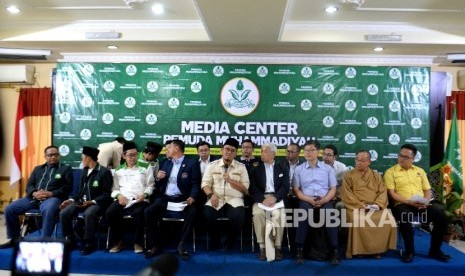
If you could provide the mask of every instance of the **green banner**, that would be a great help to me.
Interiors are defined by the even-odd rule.
[[[372,167],[382,172],[395,163],[400,145],[407,143],[414,143],[420,149],[415,161],[424,168],[429,167],[429,107],[430,69],[426,67],[271,65],[227,64],[146,64],[96,63],[58,63],[54,94],[54,144],[58,145],[64,161],[75,167],[79,166],[81,148],[85,145],[96,146],[120,136],[135,141],[142,150],[147,140],[162,143],[167,140],[180,138],[187,144],[187,154],[196,154],[195,144],[203,139],[215,146],[213,153],[219,153],[218,148],[229,136],[240,140],[249,138],[259,145],[269,142],[275,143],[280,150],[279,155],[284,155],[284,150],[289,143],[294,142],[302,145],[306,140],[317,139],[322,145],[333,144],[339,149],[339,160],[349,166],[353,166],[356,150],[367,149],[372,152]]]

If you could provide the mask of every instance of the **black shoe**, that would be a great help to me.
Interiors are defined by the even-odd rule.
[[[0,244],[0,249],[12,248],[14,246],[14,242],[13,239],[10,239],[10,240],[2,244]]]
[[[339,256],[337,249],[336,248],[333,252],[330,262],[333,265],[339,265],[340,261]]]
[[[297,248],[296,255],[296,262],[299,264],[303,264],[304,262],[304,257],[303,248]]]
[[[235,239],[231,238],[230,238],[226,239],[226,240],[224,244],[224,250],[227,251],[232,251],[234,249],[235,245]]]
[[[261,261],[263,261],[267,259],[266,254],[266,249],[264,248],[260,248],[259,255],[258,254],[258,259]]]
[[[67,236],[65,237],[66,243],[67,245],[70,250],[75,250],[77,247],[76,238],[75,240],[74,236]]]
[[[83,248],[82,248],[80,252],[82,256],[83,255],[88,255],[94,252],[95,251],[95,247],[94,247],[93,243],[86,243]]]
[[[402,260],[404,263],[411,263],[413,261],[414,257],[413,253],[410,253],[403,255]]]
[[[451,260],[451,256],[443,253],[444,252],[440,251],[436,253],[434,253],[430,252],[428,255],[429,257],[443,262],[447,262],[450,258]]]
[[[187,250],[183,247],[178,247],[177,251],[179,256],[184,260],[187,260],[189,258],[189,254]]]
[[[164,251],[159,247],[154,247],[152,248],[145,253],[145,258],[151,258],[156,256],[162,253]]]
[[[280,261],[283,260],[284,256],[281,250],[281,249],[276,248],[275,251],[275,259],[276,261]]]

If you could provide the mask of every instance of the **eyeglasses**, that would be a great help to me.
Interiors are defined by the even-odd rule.
[[[331,157],[335,156],[332,154],[326,153],[324,154],[323,155],[323,156],[327,157]]]
[[[48,153],[50,154],[45,154],[46,156],[50,158],[53,157],[58,157],[61,155],[58,153]]]
[[[138,156],[138,154],[136,153],[132,154],[125,154],[126,157],[130,158],[134,158]]]
[[[407,160],[412,159],[412,157],[406,155],[398,154],[398,158],[400,159]]]
[[[296,151],[287,150],[287,153],[294,154],[299,153]]]
[[[304,152],[317,152],[320,150],[316,149],[305,149]]]

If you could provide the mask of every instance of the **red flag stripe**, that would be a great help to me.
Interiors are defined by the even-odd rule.
[[[24,109],[23,111],[24,103],[24,98],[21,93],[18,102],[17,113],[15,125],[14,142],[14,147],[12,163],[11,167],[10,180],[10,185],[14,184],[21,179],[21,151],[27,147],[27,139],[25,122],[24,117]]]

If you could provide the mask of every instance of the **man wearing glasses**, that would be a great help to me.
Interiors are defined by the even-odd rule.
[[[384,176],[384,181],[387,187],[389,196],[395,201],[395,205],[393,209],[394,216],[399,223],[399,229],[405,244],[405,253],[402,257],[403,262],[408,263],[412,263],[414,256],[414,237],[411,224],[412,220],[411,218],[418,215],[421,218],[425,218],[427,223],[432,222],[434,227],[431,233],[431,242],[429,252],[429,257],[445,262],[451,257],[445,254],[441,251],[442,239],[447,229],[447,223],[444,211],[439,205],[429,204],[431,197],[431,188],[428,179],[424,170],[414,165],[413,164],[418,149],[412,144],[404,144],[401,148],[398,158],[398,163],[387,170]]]
[[[8,205],[5,210],[5,217],[9,241],[1,245],[0,248],[5,248],[12,247],[14,242],[20,238],[20,226],[18,216],[32,209],[39,209],[43,219],[41,235],[41,238],[51,237],[57,218],[58,208],[62,201],[68,198],[73,186],[73,175],[71,167],[59,162],[60,156],[57,147],[52,145],[45,148],[44,152],[44,156],[46,163],[35,167],[28,181],[26,189],[26,196]]]
[[[325,146],[323,150],[323,161],[327,164],[331,166],[334,170],[336,177],[337,181],[336,194],[334,198],[334,201],[338,203],[336,203],[336,207],[339,211],[340,210],[344,207],[344,204],[339,200],[341,200],[340,196],[340,192],[344,175],[348,170],[347,166],[341,162],[340,163],[337,159],[338,151],[336,147],[334,145],[330,144],[330,145]]]
[[[307,236],[310,224],[315,222],[314,215],[320,213],[320,221],[325,220],[325,226],[331,245],[332,252],[330,262],[334,265],[339,265],[338,246],[338,230],[337,226],[326,225],[325,212],[320,212],[321,209],[334,209],[331,201],[335,194],[337,182],[333,168],[322,161],[317,160],[320,148],[320,142],[313,140],[309,140],[304,145],[304,155],[306,162],[298,166],[295,170],[292,183],[294,193],[299,200],[299,208],[307,213],[307,219],[298,221],[298,226],[296,232],[296,237],[295,241],[297,250],[296,257],[297,263],[304,263],[304,254],[303,249]]]
[[[280,164],[285,166],[289,171],[289,175],[291,185],[294,172],[296,167],[302,163],[303,162],[299,159],[300,151],[301,153],[301,148],[298,144],[294,143],[290,143],[287,147],[286,154],[286,158],[281,160]],[[292,185],[290,187],[290,191],[288,192],[292,193]]]
[[[149,204],[149,196],[153,193],[154,177],[152,169],[148,164],[138,163],[138,152],[135,142],[126,142],[123,147],[123,156],[125,163],[116,168],[113,178],[113,187],[111,196],[115,200],[109,207],[106,212],[106,217],[111,230],[111,237],[114,242],[113,247],[108,251],[111,253],[116,253],[121,251],[125,246],[122,240],[122,228],[123,224],[122,220],[124,215],[129,214],[134,218],[135,226],[134,253],[143,253],[144,249],[144,230],[145,226],[144,211]]]

